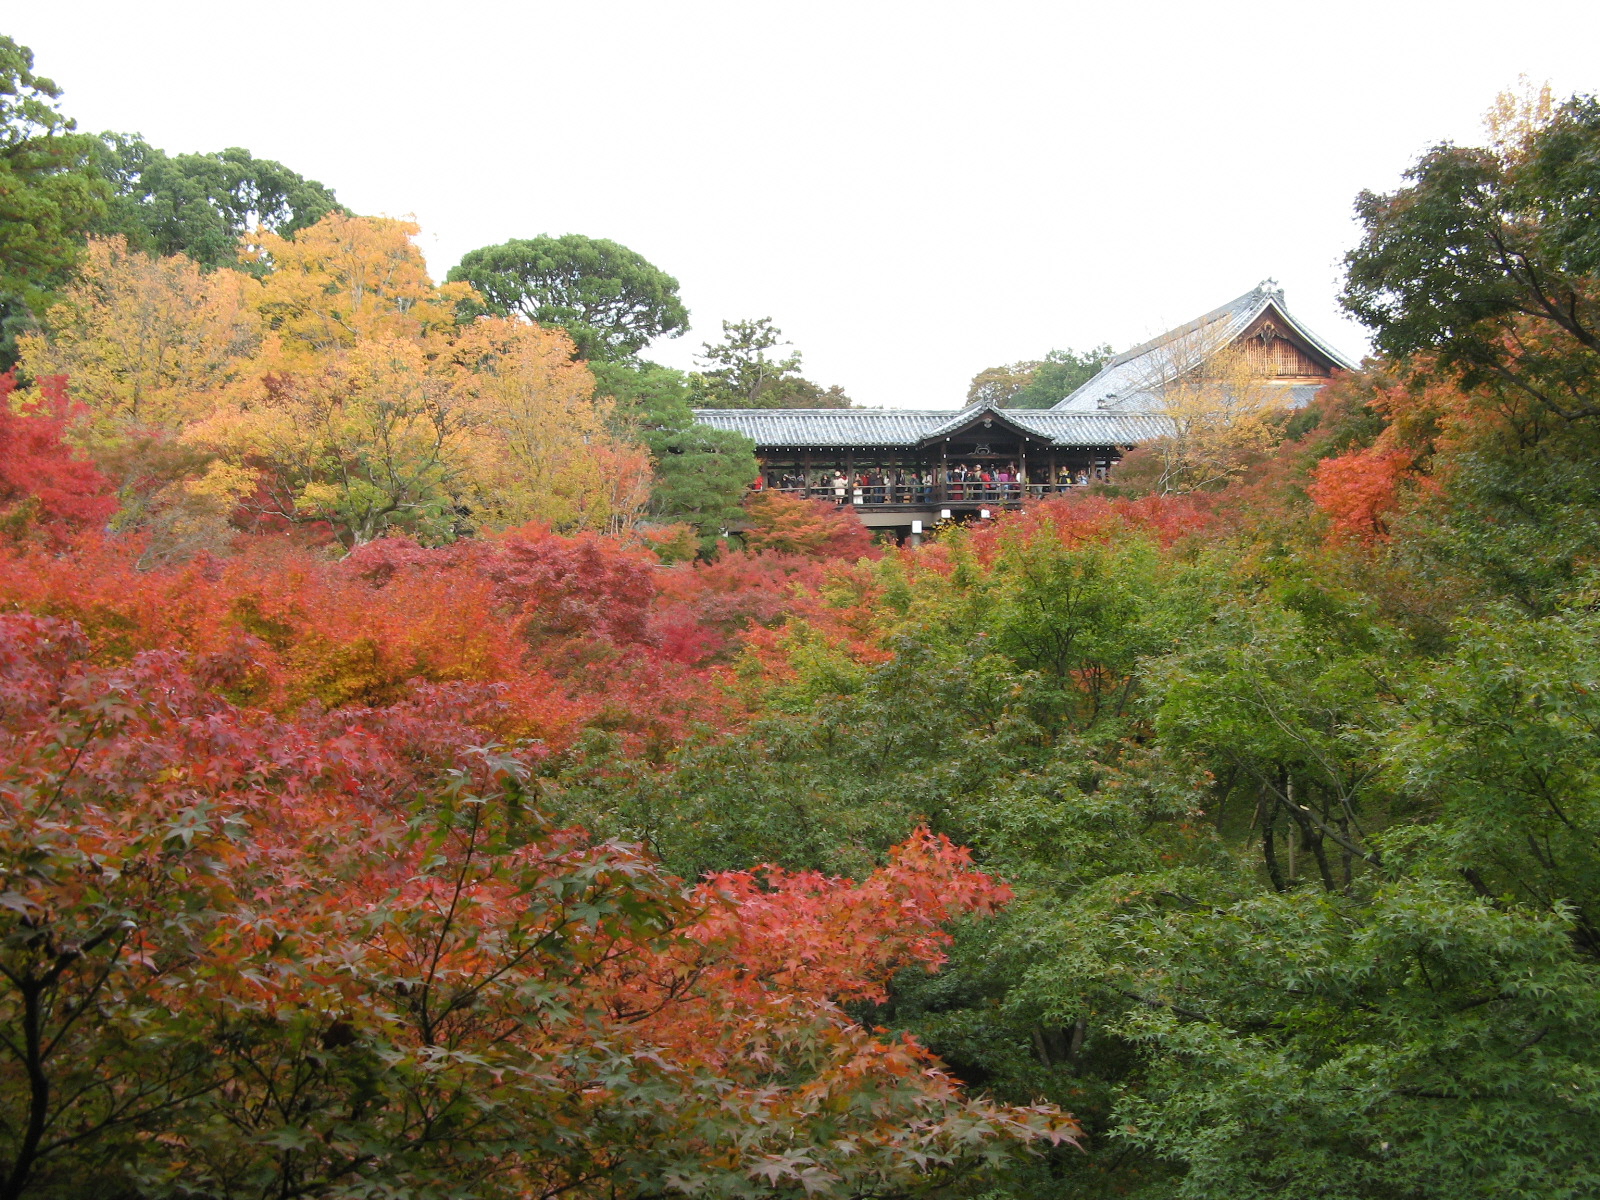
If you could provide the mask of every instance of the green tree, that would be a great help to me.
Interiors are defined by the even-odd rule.
[[[1558,911],[1519,911],[1473,897],[1462,883],[1410,880],[1386,886],[1369,900],[1300,892],[1211,903],[1149,888],[1104,911],[1105,941],[1122,949],[1113,981],[1133,999],[1118,1026],[1151,1064],[1140,1085],[1125,1092],[1113,1136],[1183,1168],[1181,1176],[1151,1193],[1176,1200],[1318,1198],[1445,1200],[1466,1195],[1491,1199],[1594,1196],[1600,1181],[1592,1146],[1600,1133],[1600,1064],[1590,1031],[1600,1011],[1600,977],[1572,948],[1570,918]]]
[[[752,440],[742,435],[695,424],[691,407],[692,391],[685,373],[657,364],[636,360],[620,362],[602,360],[591,363],[599,393],[613,397],[616,432],[627,439],[642,441],[650,451],[656,478],[650,507],[654,516],[665,521],[684,521],[694,526],[701,536],[703,549],[710,550],[725,529],[742,518],[741,500],[759,471]]]
[[[694,425],[664,434],[650,443],[659,468],[652,506],[662,518],[689,522],[700,532],[703,548],[709,550],[719,535],[744,516],[739,501],[759,470],[752,440],[736,432]]]
[[[330,189],[272,160],[258,158],[238,146],[209,154],[168,155],[136,135],[106,134],[96,157],[114,192],[104,223],[105,232],[125,235],[131,248],[162,256],[184,254],[208,268],[238,265],[239,239],[258,226],[286,237],[315,223],[330,212],[343,210]]]
[[[967,403],[986,403],[1001,407],[1033,409],[1046,409],[1053,406],[1095,375],[1113,355],[1107,344],[1084,351],[1052,350],[1041,360],[1023,361],[1008,365],[988,368],[974,376],[967,393]]]
[[[700,407],[713,408],[850,408],[851,400],[837,385],[825,389],[801,375],[802,356],[797,350],[781,357],[769,356],[768,352],[791,346],[769,316],[752,320],[722,323],[723,339],[716,343],[705,343],[697,360],[702,370],[693,377]]]
[[[0,35],[0,370],[15,362],[15,338],[46,305],[51,291],[63,281],[77,260],[85,235],[104,212],[109,189],[93,168],[94,138],[76,132],[76,123],[59,111],[60,90],[50,79],[34,74],[32,50]]]
[[[469,251],[447,276],[449,282],[467,281],[478,293],[487,311],[500,315],[517,315],[539,324],[561,326],[571,335],[580,357],[593,361],[624,359],[637,353],[657,337],[677,337],[688,329],[688,313],[678,296],[678,281],[626,247],[608,240],[571,234],[510,241]]]
[[[1394,390],[1385,398],[1392,434],[1443,485],[1401,529],[1404,536],[1485,594],[1514,598],[1531,613],[1549,612],[1585,568],[1600,524],[1600,255],[1593,198],[1600,190],[1600,99],[1578,96],[1556,107],[1545,94],[1528,104],[1504,96],[1487,147],[1436,146],[1408,172],[1406,185],[1387,195],[1364,192],[1355,206],[1365,232],[1349,256],[1344,305],[1371,328],[1377,348],[1394,357],[1411,388]]]
[[[1600,236],[1594,219],[1593,198],[1600,189],[1600,99],[1576,96],[1547,117],[1534,118],[1499,145],[1487,147],[1436,146],[1406,173],[1407,185],[1390,194],[1360,193],[1355,209],[1364,229],[1361,244],[1348,254],[1344,306],[1372,329],[1376,347],[1394,356],[1434,352],[1444,367],[1460,370],[1465,385],[1508,383],[1537,401],[1552,417],[1567,421],[1600,420]]]
[[[1532,621],[1507,608],[1463,625],[1461,645],[1452,657],[1426,673],[1385,747],[1386,768],[1397,788],[1430,799],[1436,815],[1398,839],[1397,852],[1419,858],[1431,872],[1466,879],[1488,899],[1509,898],[1535,912],[1564,912],[1570,919],[1569,935],[1591,960],[1600,961],[1600,764],[1593,753],[1600,727],[1600,621],[1580,591],[1578,606]]]

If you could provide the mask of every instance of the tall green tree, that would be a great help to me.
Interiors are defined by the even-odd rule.
[[[258,226],[286,237],[315,223],[331,211],[343,211],[331,189],[273,160],[258,158],[238,146],[213,153],[169,155],[135,135],[105,134],[97,154],[99,166],[114,191],[102,229],[125,236],[131,248],[162,256],[184,254],[209,268],[237,265],[240,238]]]
[[[711,408],[846,408],[852,402],[838,385],[824,389],[801,375],[802,356],[785,338],[769,316],[750,320],[722,321],[722,340],[704,344],[696,360],[701,369],[693,378],[699,406]],[[768,353],[789,349],[789,354]]]
[[[1385,400],[1395,440],[1434,476],[1450,482],[1415,520],[1416,541],[1441,563],[1492,596],[1513,596],[1531,612],[1548,612],[1585,569],[1600,531],[1600,247],[1594,197],[1600,194],[1600,100],[1582,95],[1555,106],[1546,96],[1527,104],[1504,98],[1487,146],[1435,146],[1411,168],[1402,187],[1389,194],[1363,192],[1356,205],[1364,236],[1349,256],[1345,306],[1372,329],[1377,348],[1395,357],[1410,388],[1393,390]]]
[[[1436,146],[1406,173],[1407,184],[1389,195],[1363,191],[1355,203],[1364,238],[1348,255],[1344,306],[1372,329],[1375,345],[1388,355],[1435,353],[1444,367],[1460,370],[1464,384],[1508,384],[1538,401],[1552,416],[1569,421],[1600,421],[1600,224],[1595,217],[1595,197],[1600,194],[1600,99],[1575,96],[1547,117],[1536,117],[1499,144],[1485,147]]]
[[[73,268],[85,234],[103,214],[110,189],[94,168],[95,138],[76,132],[76,123],[59,110],[60,89],[51,80],[34,73],[32,50],[0,35],[0,370],[15,362],[15,338]]]
[[[599,393],[612,396],[618,434],[644,442],[650,452],[655,473],[651,510],[660,520],[689,522],[700,535],[703,549],[709,550],[723,531],[744,516],[740,503],[759,470],[752,440],[740,434],[695,425],[691,405],[693,393],[684,372],[643,361],[613,362],[591,362]]]
[[[632,250],[613,241],[571,234],[511,240],[469,251],[447,276],[449,282],[466,281],[478,292],[487,311],[500,315],[517,315],[539,324],[560,326],[570,334],[580,356],[591,361],[626,359],[658,337],[677,337],[688,329],[688,313],[678,295],[678,281]]]

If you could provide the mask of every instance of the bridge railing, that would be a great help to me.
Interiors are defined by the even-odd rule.
[[[895,483],[887,482],[868,484],[781,486],[769,489],[784,495],[806,498],[830,500],[839,505],[854,504],[875,507],[925,507],[948,503],[967,504],[986,503],[1009,505],[1021,503],[1025,499],[1040,499],[1051,495],[1066,494],[1085,484],[1059,483],[984,482],[972,480],[954,480],[929,483]]]

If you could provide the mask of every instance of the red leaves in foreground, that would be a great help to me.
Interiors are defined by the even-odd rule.
[[[38,379],[38,396],[18,411],[10,401],[17,384],[13,373],[0,374],[0,520],[33,522],[44,528],[60,525],[75,529],[105,521],[117,507],[109,483],[96,468],[63,439],[73,411],[62,376],[48,376]]]
[[[631,848],[549,828],[530,805],[518,761],[470,748],[471,687],[435,684],[385,708],[284,716],[235,706],[208,689],[199,659],[175,650],[139,652],[123,667],[92,666],[85,636],[61,621],[14,614],[0,617],[0,1123],[0,1173],[43,1194],[120,1192],[130,1184],[194,1194],[620,1195],[665,1186],[690,1195],[861,1194],[926,1182],[942,1168],[970,1169],[1033,1141],[1071,1141],[1077,1129],[1057,1110],[1003,1108],[970,1100],[915,1041],[882,1041],[846,1016],[839,1001],[880,996],[893,970],[940,962],[946,919],[989,911],[1007,896],[945,840],[920,834],[862,883],[775,871],[721,875],[690,893]]]

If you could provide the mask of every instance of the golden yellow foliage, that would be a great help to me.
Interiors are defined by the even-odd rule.
[[[128,424],[172,430],[207,416],[222,391],[246,375],[260,344],[259,323],[251,308],[252,296],[261,290],[258,282],[233,270],[204,274],[194,262],[182,256],[159,258],[128,250],[123,237],[90,240],[77,277],[47,314],[47,334],[27,334],[19,340],[22,366],[29,375],[62,374],[69,376],[73,397],[88,408],[95,437],[114,437]]]
[[[1485,115],[1485,125],[1491,146],[1505,163],[1512,166],[1523,158],[1534,137],[1554,120],[1556,105],[1549,81],[1535,87],[1527,75],[1520,75],[1515,87],[1501,92]]]
[[[93,413],[86,439],[104,469],[123,482],[123,523],[171,529],[173,545],[217,544],[238,508],[290,522],[327,521],[356,545],[397,526],[428,540],[445,540],[478,527],[508,527],[537,520],[563,532],[632,525],[648,499],[652,474],[645,450],[609,432],[610,409],[565,333],[504,318],[457,326],[454,308],[466,285],[435,287],[411,238],[417,227],[409,222],[334,214],[289,238],[259,231],[244,256],[271,267],[263,282],[229,269],[204,275],[192,261],[130,253],[120,238],[92,242],[80,277],[51,314],[49,333],[23,339],[24,365],[32,373],[68,374],[74,394]]]
[[[245,256],[271,266],[256,303],[267,328],[277,335],[285,363],[304,364],[318,355],[334,352],[372,338],[427,339],[453,327],[455,302],[471,294],[467,284],[433,285],[420,252],[411,240],[419,226],[403,220],[351,216],[335,212],[288,238],[258,230]]]
[[[325,520],[347,531],[354,545],[372,540],[392,525],[404,525],[426,536],[447,537],[458,521],[455,502],[472,453],[468,437],[478,418],[417,340],[399,337],[373,337],[350,348],[322,354],[314,368],[291,374],[264,374],[255,388],[189,431],[186,440],[213,453],[217,460],[204,485],[255,507],[260,514],[292,521]]]
[[[456,369],[455,386],[475,414],[472,510],[481,523],[502,528],[537,520],[561,531],[631,526],[648,500],[651,476],[648,456],[642,447],[614,438],[607,430],[610,400],[594,396],[594,379],[586,366],[572,358],[573,346],[565,333],[509,319],[483,318],[460,330],[448,354]]]
[[[1277,443],[1289,393],[1262,374],[1260,363],[1245,347],[1213,345],[1176,345],[1170,353],[1170,375],[1160,387],[1160,413],[1172,421],[1172,433],[1150,445],[1161,465],[1158,487],[1162,493],[1181,493],[1216,486],[1244,469],[1251,459]]]

